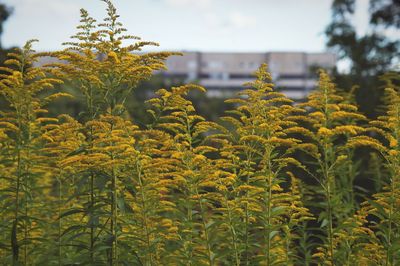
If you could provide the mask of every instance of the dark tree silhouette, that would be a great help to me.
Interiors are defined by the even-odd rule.
[[[332,21],[327,27],[325,32],[327,37],[327,46],[337,52],[340,59],[347,59],[350,63],[350,68],[349,73],[342,74],[335,72],[336,81],[341,88],[348,89],[355,85],[360,86],[357,91],[356,98],[361,110],[370,117],[374,117],[379,114],[376,110],[380,102],[380,98],[383,91],[379,89],[382,85],[379,76],[392,69],[394,63],[400,60],[399,55],[400,49],[399,40],[392,39],[385,35],[383,30],[389,28],[399,29],[400,25],[400,0],[370,0],[370,6],[369,10],[370,14],[370,29],[366,35],[362,36],[356,32],[355,28],[351,23],[351,18],[355,10],[356,0],[334,0],[332,6]]]
[[[2,44],[2,40],[1,39],[4,28],[4,23],[9,17],[12,13],[12,9],[8,7],[4,4],[0,4],[0,64],[2,65],[6,57],[6,55],[9,51],[9,49],[5,49]]]

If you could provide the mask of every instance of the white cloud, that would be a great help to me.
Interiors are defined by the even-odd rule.
[[[234,27],[237,28],[241,29],[248,28],[256,26],[257,22],[255,18],[255,17],[245,15],[239,12],[234,12],[230,14],[228,18],[228,23]]]
[[[256,26],[257,22],[255,18],[255,17],[245,15],[239,12],[233,12],[226,15],[225,15],[209,12],[210,13],[206,13],[204,17],[208,26],[214,28],[222,28],[241,29],[250,28]]]
[[[18,8],[15,12],[20,12],[32,14],[33,13],[43,13],[47,15],[51,14],[59,16],[59,15],[64,16],[68,16],[72,12],[79,12],[80,7],[78,2],[74,1],[61,0],[57,1],[51,0],[17,0]]]
[[[189,6],[197,8],[208,8],[211,6],[212,0],[165,0],[165,2],[169,5],[173,7],[187,7]],[[213,0],[215,1],[217,0]]]
[[[207,12],[209,13],[204,14],[204,18],[206,23],[209,28],[220,28],[224,26],[224,23],[223,18],[222,18],[215,13],[211,12]]]
[[[13,2],[8,5],[14,8],[13,14],[7,22],[7,26],[4,33],[4,46],[22,46],[28,39],[37,39],[41,42],[35,45],[36,49],[40,51],[59,49],[62,42],[66,41],[75,31],[74,26],[79,20],[79,2],[75,0],[12,0]]]

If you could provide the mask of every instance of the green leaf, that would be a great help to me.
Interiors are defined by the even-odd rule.
[[[269,234],[269,238],[270,240],[280,232],[275,230],[273,232],[272,230]]]
[[[82,213],[85,211],[81,209],[73,209],[68,211],[67,211],[63,213],[59,216],[59,220],[60,219],[64,217],[78,213]]]
[[[328,219],[323,219],[323,220],[320,227],[322,228],[328,225],[328,221],[329,223]]]
[[[86,146],[80,146],[79,148],[74,151],[73,151],[66,156],[71,156],[76,155],[82,153],[86,151]]]

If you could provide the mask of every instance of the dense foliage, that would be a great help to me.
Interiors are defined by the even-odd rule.
[[[22,49],[10,54],[0,79],[0,93],[10,107],[0,114],[0,264],[5,265],[366,265],[397,265],[400,261],[400,96],[398,86],[386,88],[386,114],[373,121],[358,112],[352,94],[339,91],[325,72],[321,71],[319,85],[305,103],[297,104],[275,90],[265,64],[258,69],[255,81],[245,84],[238,97],[227,101],[233,108],[217,123],[208,121],[197,113],[187,94],[193,90],[204,92],[204,87],[188,85],[158,90],[157,95],[147,102],[151,121],[146,125],[137,125],[126,110],[126,99],[139,82],[149,78],[155,70],[164,68],[164,61],[171,53],[141,53],[141,48],[155,43],[140,41],[138,37],[126,35],[112,2],[106,0],[108,16],[99,24],[83,9],[78,32],[62,51],[51,53],[34,53],[31,40]],[[81,91],[87,109],[76,117],[65,115],[51,118],[46,107],[58,97],[73,97],[67,93],[57,92],[57,84],[68,82]],[[371,170],[377,190],[375,194],[355,184],[362,166],[357,157],[360,148],[371,151]],[[59,59],[58,63],[42,66],[34,64],[42,56],[51,56]],[[388,80],[400,79],[392,73]]]
[[[347,64],[347,69],[346,73],[335,72],[334,74],[338,87],[345,88],[357,87],[356,95],[356,99],[361,111],[371,118],[375,118],[383,113],[378,107],[382,104],[381,97],[384,90],[377,90],[378,87],[383,87],[384,85],[379,78],[382,74],[395,68],[399,64],[400,42],[397,33],[400,28],[400,0],[371,0],[367,1],[347,0],[332,0],[332,16],[330,24],[325,28],[325,35],[327,39],[327,47],[335,51],[339,58],[343,63]],[[356,24],[357,18],[356,10],[363,5],[368,5],[368,14],[365,15],[367,27],[364,34]]]

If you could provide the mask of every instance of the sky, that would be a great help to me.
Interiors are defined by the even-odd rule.
[[[324,29],[331,19],[330,7],[332,0],[113,0],[120,15],[120,19],[130,34],[139,36],[146,41],[154,41],[160,44],[159,50],[214,51],[219,52],[223,51],[250,52],[285,51],[321,52],[326,50],[325,46]],[[76,32],[75,27],[79,21],[80,8],[85,8],[96,20],[101,21],[105,14],[105,4],[99,0],[0,0],[14,9],[12,16],[6,22],[2,39],[3,47],[21,46],[29,39],[40,39],[35,49],[40,51],[55,50],[62,48],[61,43],[68,41],[70,36]],[[361,32],[366,31],[368,0],[358,0],[354,22]]]

